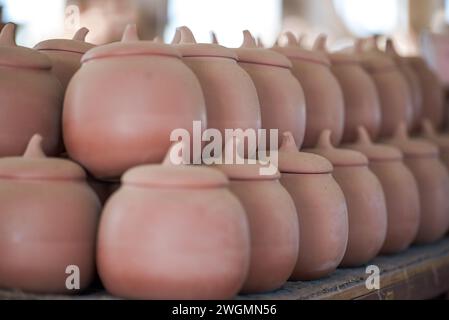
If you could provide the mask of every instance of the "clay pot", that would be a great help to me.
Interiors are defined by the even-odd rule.
[[[429,67],[422,57],[407,57],[406,59],[415,71],[419,79],[423,96],[422,113],[422,117],[420,120],[428,118],[437,130],[440,130],[444,122],[445,115],[444,106],[444,88],[438,77]]]
[[[59,80],[65,91],[71,79],[81,66],[81,58],[86,52],[95,46],[84,41],[89,30],[86,28],[80,28],[74,36],[72,40],[62,39],[54,39],[41,42],[33,48],[48,56],[52,62],[53,67],[52,71]]]
[[[408,82],[392,58],[387,54],[379,50],[375,41],[371,49],[363,51],[363,46],[364,42],[361,40],[356,43],[356,52],[360,55],[363,67],[371,76],[375,83],[380,100],[381,107],[382,121],[380,137],[391,137],[394,133],[398,125],[403,122],[407,124],[408,129],[412,129],[414,109],[411,91]]]
[[[440,239],[445,235],[449,228],[449,175],[447,170],[439,159],[439,153],[437,147],[423,139],[410,139],[407,133],[406,127],[403,123],[398,128],[394,137],[386,142],[400,149],[404,155],[404,161],[415,177],[418,187],[421,206],[421,214],[419,230],[415,242],[419,244],[431,243]]]
[[[206,125],[204,101],[200,85],[194,75],[181,61],[179,52],[170,46],[153,42],[138,41],[135,25],[131,25],[126,29],[122,42],[110,44],[92,49],[83,56],[83,66],[74,76],[68,87],[65,101],[63,118],[64,124],[64,138],[69,155],[84,166],[97,178],[105,179],[118,177],[129,168],[140,164],[161,162],[170,146],[170,135],[174,129],[184,128],[192,135],[193,121],[202,121],[203,129]]]
[[[194,72],[201,84],[204,94],[207,110],[207,118],[208,128],[219,130],[224,137],[225,135],[225,129],[240,129],[245,130],[249,129],[254,130],[257,136],[257,130],[261,128],[261,117],[260,108],[257,91],[249,75],[237,64],[237,55],[231,50],[216,44],[197,44],[192,32],[186,27],[179,27],[173,41],[174,46],[182,54],[184,63]],[[256,150],[249,150],[247,147],[247,141],[245,138],[245,155],[249,157],[253,156]]]
[[[250,259],[250,241],[248,223],[243,207],[235,196],[227,189],[228,180],[224,174],[215,169],[191,166],[148,165],[130,169],[122,178],[122,186],[107,202],[100,223],[97,252],[99,274],[105,287],[111,294],[126,298],[149,299],[231,299],[242,287],[247,275]]]
[[[46,158],[42,146],[42,136],[36,135],[32,139],[23,157],[1,158],[0,164],[0,287],[36,293],[58,294],[63,293],[79,293],[79,290],[71,291],[66,288],[66,280],[71,275],[66,273],[67,267],[75,265],[79,268],[80,290],[88,287],[95,275],[95,248],[97,225],[100,208],[99,200],[85,181],[85,174],[82,168],[71,161],[53,158]]]
[[[331,71],[329,59],[323,54],[319,52],[310,51],[300,48],[295,36],[289,32],[285,34],[288,42],[286,47],[275,46],[272,49],[288,57],[291,61],[293,65],[292,71],[294,75],[299,81],[304,91],[306,102],[307,117],[306,124],[306,132],[303,147],[310,148],[315,146],[322,130],[329,129],[333,132],[332,140],[335,145],[339,144],[343,135],[345,114],[344,107],[343,93],[337,80]]]
[[[342,260],[346,249],[348,238],[348,217],[346,203],[342,191],[332,176],[333,167],[329,161],[317,155],[299,152],[291,133],[286,132],[283,137],[283,141],[279,154],[279,169],[282,173],[281,182],[290,194],[296,205],[300,229],[300,247],[299,256],[294,271],[291,276],[291,280],[311,280],[323,278],[334,272]]]
[[[449,171],[449,137],[448,133],[442,134],[437,133],[430,120],[427,119],[422,122],[422,136],[434,144],[439,148],[440,158],[443,163]]]
[[[292,132],[299,148],[301,147],[305,134],[306,120],[305,97],[301,86],[298,81],[291,72],[292,65],[290,61],[284,56],[271,50],[258,48],[255,40],[248,31],[244,31],[244,41],[242,45],[239,49],[233,50],[238,54],[239,64],[251,77],[257,90],[260,103],[262,120],[262,128],[267,130],[267,140],[259,142],[268,150],[272,149],[277,150],[283,138],[278,135],[277,147],[270,148],[270,139],[269,130],[275,129],[279,132]],[[261,144],[259,148],[264,148]]]
[[[386,51],[394,60],[398,68],[408,83],[412,99],[413,107],[413,113],[412,130],[415,131],[419,128],[421,120],[422,111],[423,103],[423,94],[419,77],[415,70],[412,66],[409,60],[399,55],[396,50],[393,41],[388,38],[386,46]]]
[[[44,137],[43,148],[48,155],[57,155],[62,147],[61,130],[61,114],[63,98],[63,91],[58,79],[51,73],[52,63],[45,55],[28,48],[17,46],[15,42],[15,24],[7,24],[2,30],[0,36],[0,106],[1,110],[0,125],[0,157],[22,155],[29,141],[34,134],[39,133]]]
[[[377,137],[379,133],[381,124],[381,110],[380,103],[376,87],[371,77],[362,67],[360,59],[358,55],[345,52],[339,52],[329,53],[326,48],[327,36],[321,35],[315,43],[314,50],[322,52],[326,54],[332,63],[331,69],[338,81],[343,91],[345,107],[345,128],[342,142],[351,143],[357,139],[357,128],[361,126],[365,127],[373,138]]]
[[[332,146],[330,137],[331,131],[327,130],[322,133],[317,147],[309,152],[321,155],[327,159],[333,164],[334,168],[333,176],[341,188],[345,196],[348,209],[349,225],[349,235],[348,244],[344,258],[341,265],[345,267],[354,267],[362,265],[369,262],[378,255],[384,244],[387,232],[387,212],[385,198],[382,187],[377,177],[368,169],[368,160],[362,153],[350,150],[337,149]]]
[[[298,257],[299,243],[299,228],[295,205],[289,194],[279,182],[280,174],[274,166],[273,174],[265,175],[262,168],[268,168],[269,163],[265,164],[261,162],[250,163],[247,159],[240,159],[231,164],[223,164],[214,166],[224,173],[230,180],[229,190],[237,196],[244,208],[249,221],[251,244],[251,255],[249,272],[242,289],[243,293],[259,293],[273,291],[280,288],[289,278],[295,266]],[[226,148],[233,147],[236,152],[239,139],[234,139],[228,142]]]
[[[363,153],[369,160],[369,169],[376,175],[380,182],[384,191],[386,201],[388,218],[388,224],[386,239],[381,252],[385,254],[392,254],[400,252],[407,249],[413,242],[418,232],[420,217],[420,208],[418,187],[415,178],[409,169],[404,165],[402,153],[396,148],[390,146],[378,144],[373,144],[366,129],[360,126],[358,140],[355,144],[347,145],[346,147]]]

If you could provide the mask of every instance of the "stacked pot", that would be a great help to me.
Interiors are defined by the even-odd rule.
[[[84,42],[88,29],[80,29],[72,40],[51,40],[40,43],[32,50],[14,45],[14,25],[6,25],[0,36],[0,102],[6,116],[0,130],[0,233],[0,287],[43,293],[76,293],[90,286],[97,273],[108,292],[119,297],[142,299],[229,299],[240,293],[261,293],[279,289],[288,281],[306,281],[328,277],[339,267],[357,267],[368,263],[381,254],[394,254],[407,249],[412,244],[439,241],[449,229],[449,175],[438,154],[449,149],[447,139],[439,133],[441,113],[436,80],[430,85],[431,72],[417,60],[407,60],[398,55],[390,41],[386,54],[369,42],[359,42],[351,52],[328,52],[324,35],[318,38],[313,50],[304,49],[292,33],[286,33],[287,45],[276,44],[272,49],[261,48],[248,30],[243,32],[243,46],[231,49],[220,46],[215,36],[213,44],[198,44],[188,27],[179,27],[172,44],[138,39],[136,25],[127,26],[122,41],[97,47]],[[236,136],[235,132],[254,133],[256,145],[247,135]],[[215,139],[216,134],[227,137],[220,146]],[[26,95],[16,95],[13,88],[20,88]],[[425,139],[408,136],[422,132]],[[226,132],[230,129],[236,130],[229,139]],[[259,135],[261,128],[269,134]]]

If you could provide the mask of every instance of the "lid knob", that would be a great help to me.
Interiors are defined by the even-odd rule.
[[[401,122],[398,126],[394,135],[394,138],[398,140],[408,140],[409,138],[407,126],[404,122]]]
[[[429,119],[424,119],[422,122],[422,128],[424,135],[425,136],[429,138],[434,138],[438,135],[437,134],[434,127],[432,123]]]
[[[290,132],[284,132],[283,134],[281,146],[279,149],[280,152],[298,152],[298,148],[299,149],[295,141],[293,134]]]
[[[260,36],[258,37],[257,38],[257,47],[260,48],[265,48],[265,46]]]
[[[295,36],[292,32],[288,31],[287,31],[278,38],[277,45],[280,45],[281,43],[281,41],[284,37],[287,41],[286,44],[286,46],[298,46],[299,44]]]
[[[31,138],[31,139],[29,143],[23,156],[23,157],[28,158],[46,158],[46,154],[44,153],[42,145],[43,139],[42,135],[36,134]]]
[[[80,29],[74,34],[73,40],[84,42],[85,42],[86,37],[90,30],[84,27]]]
[[[390,38],[388,38],[386,44],[386,53],[387,53],[394,56],[399,56],[395,47],[395,45],[392,39]]]
[[[365,127],[361,126],[360,125],[357,129],[358,133],[358,143],[364,145],[372,145],[372,141],[368,132]]]
[[[138,36],[137,29],[137,25],[135,24],[128,24],[125,29],[124,34],[123,32],[122,42],[129,42],[138,41],[140,40]]]
[[[188,27],[184,26],[180,27],[178,29],[180,33],[180,39],[179,43],[182,44],[195,44],[197,43],[194,36],[192,32]]]
[[[173,38],[171,44],[179,44],[181,39],[181,34],[179,29],[178,27],[175,31],[174,37]]]
[[[9,23],[5,25],[1,31],[0,36],[0,45],[7,46],[16,46],[15,38],[16,26],[16,25],[12,23]]]
[[[326,149],[334,149],[334,145],[333,147],[331,140],[332,132],[331,130],[323,130],[321,134],[318,141],[317,145],[319,148]]]
[[[315,42],[313,47],[313,51],[317,51],[327,53],[327,35],[325,34],[320,34],[317,38]]]
[[[355,53],[359,53],[359,54],[363,52],[366,43],[366,39],[360,38],[359,38],[355,40],[354,45],[354,49]]]
[[[211,39],[211,43],[213,44],[217,44],[218,46],[219,42],[216,34],[214,31],[211,31],[210,33]]]
[[[243,42],[241,46],[241,48],[257,48],[257,44],[254,38],[250,32],[249,30],[244,30],[243,33]]]

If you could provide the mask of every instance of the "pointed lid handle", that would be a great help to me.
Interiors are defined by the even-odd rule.
[[[37,44],[33,49],[40,50],[44,50],[61,51],[75,53],[84,54],[91,49],[95,47],[94,45],[89,43],[85,41],[86,37],[90,30],[84,27],[78,30],[74,35],[72,39],[52,39],[43,41]]]
[[[398,127],[393,138],[387,141],[388,143],[393,145],[400,149],[403,152],[405,157],[413,158],[428,157],[435,157],[439,155],[439,151],[436,145],[430,143],[426,140],[417,138],[411,139],[408,133],[407,126],[405,123],[401,123]]]

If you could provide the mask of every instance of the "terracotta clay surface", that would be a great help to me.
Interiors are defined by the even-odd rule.
[[[214,169],[194,166],[148,165],[129,170],[122,178],[122,186],[107,202],[101,220],[98,239],[97,253],[99,274],[105,287],[111,294],[126,298],[149,299],[229,299],[239,292],[246,278],[250,260],[250,240],[248,222],[243,207],[235,196],[227,189],[228,180],[224,174]]]
[[[281,132],[292,132],[299,148],[301,148],[305,133],[306,123],[306,110],[304,93],[301,86],[298,81],[293,75],[291,71],[292,65],[290,61],[284,56],[271,50],[259,48],[257,46],[256,41],[248,31],[244,31],[244,41],[241,47],[234,50],[238,54],[239,64],[250,76],[253,81],[257,91],[260,103],[262,122],[262,128],[267,130],[274,129],[278,129],[278,148],[282,140]],[[266,150],[270,150],[270,135],[267,134]],[[264,148],[261,144],[260,148]],[[277,149],[273,145],[273,149]]]
[[[52,71],[59,80],[65,91],[71,79],[81,66],[81,58],[86,52],[95,46],[84,41],[89,30],[85,28],[81,28],[74,36],[72,40],[62,39],[54,39],[41,42],[33,48],[48,56],[52,62],[53,67]]]
[[[422,122],[422,137],[426,139],[434,144],[439,148],[440,154],[440,158],[443,163],[449,171],[449,135],[446,133],[440,133],[436,132],[435,128],[430,120],[427,119]]]
[[[61,129],[61,113],[63,98],[63,90],[58,80],[51,72],[52,65],[50,60],[44,55],[34,50],[16,45],[15,40],[15,25],[7,24],[2,30],[0,36],[0,108],[1,112],[0,121],[0,157],[22,155],[29,141],[34,134],[39,133],[44,137],[43,147],[46,153],[53,156],[59,154],[62,148]]]
[[[42,138],[37,134],[31,141],[23,158],[9,157],[0,159],[0,287],[36,293],[66,294],[79,293],[79,290],[69,291],[66,286],[66,279],[74,272],[67,267],[74,265],[79,268],[80,290],[87,289],[95,275],[95,246],[100,207],[99,200],[85,181],[85,174],[82,168],[71,161],[53,158],[46,158],[42,146]]]
[[[345,148],[353,149],[362,153],[369,158],[369,169],[376,175],[380,182],[384,191],[386,201],[388,218],[387,236],[381,252],[385,254],[392,254],[400,252],[408,248],[413,242],[416,237],[418,231],[420,220],[420,207],[418,187],[415,178],[409,169],[404,165],[402,153],[397,149],[393,147],[385,145],[372,143],[366,128],[360,127],[357,142],[350,145],[345,145]]]
[[[291,280],[311,280],[325,277],[334,272],[342,260],[346,249],[348,238],[348,214],[345,199],[342,191],[332,176],[333,167],[329,161],[317,155],[299,152],[292,134],[287,132],[283,137],[283,143],[280,149],[279,158],[279,169],[282,173],[281,182],[290,194],[296,205],[300,229],[300,250],[295,269],[291,276]]]
[[[287,32],[285,35],[288,41],[286,47],[276,46],[271,49],[288,57],[291,61],[293,65],[292,71],[294,75],[299,81],[304,91],[306,102],[307,117],[306,124],[306,132],[303,146],[307,148],[314,147],[318,141],[321,131],[328,129],[332,131],[332,141],[335,145],[339,144],[343,135],[345,114],[344,111],[344,99],[342,90],[337,80],[330,70],[331,65],[329,59],[323,54],[319,52],[309,51],[301,48],[293,33]]]
[[[419,244],[431,243],[440,239],[445,235],[449,228],[449,175],[447,170],[439,158],[438,148],[433,144],[423,139],[413,139],[409,138],[405,125],[400,125],[393,139],[386,141],[390,144],[395,146],[401,150],[404,154],[405,163],[413,174],[417,182],[420,197],[421,211],[420,227],[415,242]]]
[[[384,244],[387,232],[387,212],[385,198],[382,187],[377,177],[368,169],[368,160],[363,154],[351,150],[337,149],[332,146],[330,139],[331,132],[328,130],[322,132],[319,143],[315,149],[309,151],[318,154],[326,158],[331,161],[334,167],[333,176],[341,188],[345,196],[348,209],[349,225],[349,236],[347,249],[343,260],[341,266],[348,267],[353,267],[362,265],[367,263],[378,255]]]
[[[128,26],[121,42],[94,48],[83,56],[83,65],[70,82],[65,99],[63,119],[65,144],[70,157],[82,164],[97,178],[117,178],[128,169],[140,164],[161,162],[170,146],[170,135],[174,129],[184,128],[192,135],[193,121],[202,121],[203,130],[206,125],[205,106],[200,84],[190,69],[182,63],[179,52],[170,46],[164,44],[138,40],[135,26]]]

